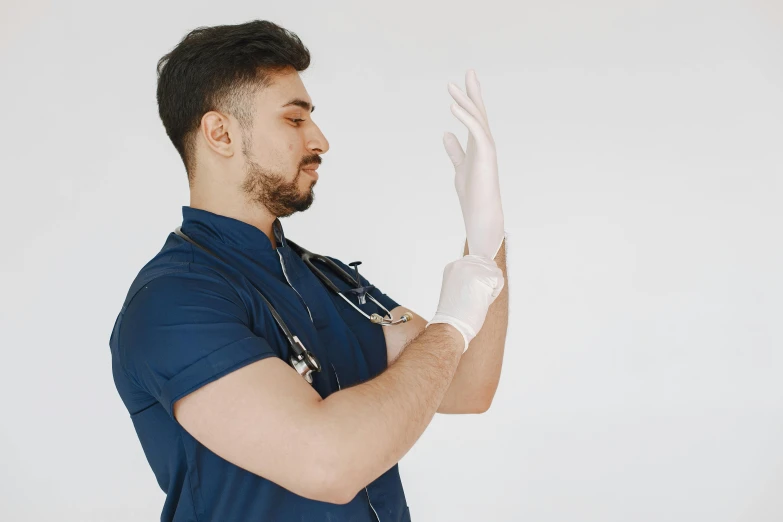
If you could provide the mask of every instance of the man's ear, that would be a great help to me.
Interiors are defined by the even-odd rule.
[[[237,138],[235,128],[228,116],[216,111],[209,111],[202,117],[199,129],[199,134],[210,149],[224,157],[231,157],[235,152],[236,144],[240,142]]]

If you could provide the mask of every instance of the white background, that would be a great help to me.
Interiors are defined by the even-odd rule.
[[[783,5],[778,1],[432,2],[113,2],[2,2],[0,14],[0,148],[2,243],[1,320],[0,520],[150,521],[159,519],[163,498],[112,380],[108,339],[131,280],[181,221],[181,206],[189,203],[185,171],[159,120],[155,97],[157,60],[195,27],[269,19],[297,33],[312,53],[312,66],[301,75],[318,111],[313,115],[329,140],[312,209],[284,220],[285,233],[313,251],[362,262],[362,274],[395,299],[429,319],[437,307],[443,266],[461,254],[465,231],[441,134],[452,130],[464,145],[468,130],[451,114],[447,81],[464,88],[464,72],[477,69],[498,154],[509,250],[510,321],[502,379],[490,411],[478,416],[438,416],[399,465],[413,521],[778,521],[783,519],[783,275],[783,180]]]

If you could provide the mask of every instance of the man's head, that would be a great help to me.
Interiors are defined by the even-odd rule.
[[[311,118],[312,103],[299,75],[310,63],[310,53],[296,35],[268,21],[253,21],[244,24],[197,28],[188,34],[174,49],[159,60],[157,96],[160,117],[186,168],[190,188],[223,200],[240,196],[248,203],[263,206],[272,216],[283,217],[309,208],[314,198],[312,188],[317,179],[301,169],[320,165],[320,155],[328,151],[328,142]]]

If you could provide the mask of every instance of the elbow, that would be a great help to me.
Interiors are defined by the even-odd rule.
[[[331,464],[327,467],[322,469],[319,480],[315,487],[318,492],[318,500],[329,503],[342,505],[350,503],[356,496],[361,488],[353,487],[353,482],[350,480],[345,471],[345,466]]]
[[[494,393],[487,395],[476,401],[472,403],[470,408],[467,413],[478,414],[482,414],[487,412],[490,408],[492,404],[493,400]]]
[[[492,402],[484,402],[478,403],[474,402],[469,405],[466,405],[459,410],[452,413],[469,414],[482,414],[487,412]]]
[[[437,410],[437,413],[446,414],[480,414],[488,411],[492,403],[492,396],[483,396],[479,397],[462,398],[457,403],[445,401],[441,403]]]
[[[313,474],[317,477],[316,487],[321,501],[342,505],[350,503],[366,486],[381,474],[375,468],[379,467],[372,456],[374,454],[363,443],[353,426],[347,423],[322,421],[319,419],[316,423],[319,427],[318,434],[310,437],[312,445],[310,454],[318,456],[309,466],[318,471]],[[322,409],[321,412],[325,412],[326,419],[330,418],[329,413]],[[321,405],[327,405],[328,401],[324,401]]]
[[[344,505],[349,503],[357,496],[358,492],[347,488],[341,488],[341,490],[337,491],[330,502],[336,504]]]
[[[308,479],[299,484],[299,491],[292,490],[294,493],[312,500],[334,504],[346,504],[350,502],[355,495],[349,497],[349,491],[336,469],[332,469],[320,468],[316,465],[310,465],[306,472]]]
[[[265,473],[260,469],[252,470],[256,475],[272,480],[285,489],[301,497],[320,502],[336,504],[345,504],[351,500],[346,498],[346,491],[345,484],[341,477],[342,471],[335,465],[337,461],[333,444],[326,434],[329,430],[320,430],[316,429],[306,438],[294,442],[289,451],[289,457],[281,464],[285,469],[278,469],[279,475],[276,481],[270,477],[271,473]]]
[[[337,433],[332,433],[333,436],[328,436],[329,430],[324,428],[318,438],[318,443],[312,449],[318,457],[309,463],[308,467],[310,471],[309,479],[310,489],[315,494],[311,498],[324,502],[343,505],[351,502],[362,488],[358,486],[358,476],[355,467],[350,464],[355,460],[347,447],[337,442],[346,439]]]
[[[487,387],[477,398],[474,405],[474,410],[472,413],[480,414],[485,413],[489,410],[493,402],[494,397],[496,393],[498,383],[496,382],[491,386]]]
[[[482,414],[487,412],[493,402],[490,400],[480,404],[472,411],[470,413],[478,414]]]
[[[450,414],[479,414],[486,413],[491,405],[491,401],[485,402],[481,402],[471,401],[470,403],[461,404],[453,409],[442,407],[438,410],[439,413]]]

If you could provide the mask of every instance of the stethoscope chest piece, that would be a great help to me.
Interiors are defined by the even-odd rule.
[[[320,363],[313,353],[306,349],[297,336],[293,334],[293,339],[295,342],[301,349],[298,354],[295,353],[291,355],[289,359],[292,366],[310,385],[313,381],[313,372],[320,372],[322,368]]]

